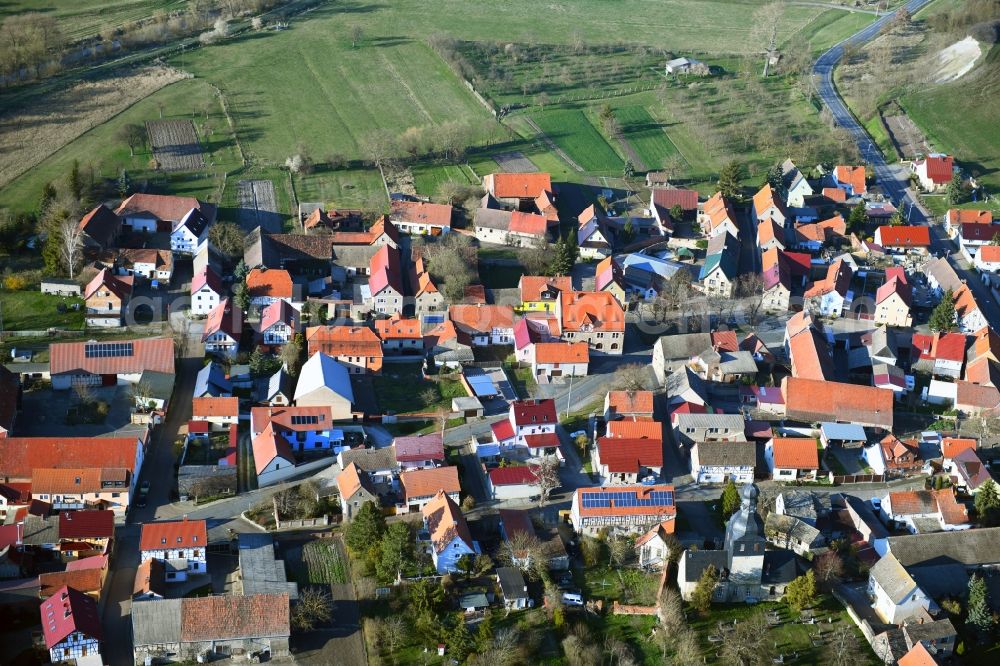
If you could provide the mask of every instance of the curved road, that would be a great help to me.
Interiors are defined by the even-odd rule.
[[[843,55],[843,45],[848,44],[860,46],[876,38],[884,26],[894,18],[896,11],[878,19],[859,32],[834,46],[820,56],[813,66],[813,79],[818,95],[831,112],[836,123],[850,132],[864,161],[872,165],[877,182],[896,207],[906,214],[910,224],[929,225],[933,252],[937,256],[946,256],[955,272],[971,289],[979,305],[990,322],[1000,322],[1000,309],[985,286],[958,251],[957,247],[944,233],[918,201],[916,194],[909,187],[909,169],[905,164],[887,162],[872,138],[853,115],[839,94],[833,80],[833,72]],[[928,4],[931,0],[910,0],[904,5],[912,15]]]

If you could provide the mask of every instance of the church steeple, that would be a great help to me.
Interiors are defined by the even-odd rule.
[[[755,485],[747,484],[741,489],[742,506],[730,519],[727,525],[725,539],[725,546],[731,572],[746,572],[750,570],[760,570],[760,564],[748,562],[743,558],[759,558],[762,563],[766,543],[763,522],[757,512],[757,500],[759,492]]]

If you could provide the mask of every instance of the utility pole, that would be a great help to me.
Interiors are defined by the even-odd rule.
[[[574,377],[571,373],[570,378],[570,385],[567,399],[567,403],[564,418],[568,418],[571,407],[573,380]]]

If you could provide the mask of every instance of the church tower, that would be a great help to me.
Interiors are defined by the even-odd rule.
[[[729,566],[729,581],[732,586],[738,586],[743,589],[744,596],[757,596],[760,591],[766,541],[763,522],[757,512],[758,489],[752,484],[748,484],[741,489],[742,506],[730,519],[726,527],[725,544]]]

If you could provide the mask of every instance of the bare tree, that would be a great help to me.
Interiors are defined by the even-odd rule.
[[[535,562],[536,558],[543,557],[543,545],[540,539],[534,534],[529,532],[517,531],[512,534],[502,543],[500,557],[504,564],[518,569],[526,573],[533,574],[540,570]]]
[[[152,395],[151,387],[144,380],[132,385],[130,390],[133,401],[136,407],[143,408],[149,406]]]
[[[764,284],[762,275],[758,273],[746,273],[740,276],[738,283],[738,292],[744,300],[748,315],[748,323],[752,326],[756,324],[757,317],[763,304],[764,288]]]
[[[382,627],[382,636],[389,648],[393,656],[393,661],[395,664],[395,658],[396,648],[405,641],[409,633],[409,628],[406,621],[401,615],[394,615],[386,619]]]
[[[834,550],[829,550],[817,558],[814,567],[817,582],[826,588],[834,587],[842,578],[844,573],[844,564],[839,554]]]
[[[666,632],[674,635],[677,631],[686,626],[682,602],[680,595],[676,590],[671,587],[665,587],[660,596],[659,603],[657,607],[657,617],[661,628]]]
[[[553,457],[545,457],[540,462],[528,466],[534,478],[533,485],[539,486],[539,505],[543,507],[553,490],[559,487],[561,483],[558,472],[559,466],[558,460]]]
[[[863,652],[852,627],[847,624],[842,623],[830,635],[828,652],[831,663],[837,666],[853,666],[862,662],[860,656]]]
[[[190,337],[191,321],[185,316],[168,317],[168,322],[170,333],[174,343],[174,353],[176,358],[186,358],[190,345]]]
[[[621,535],[617,535],[608,539],[607,543],[610,560],[612,565],[619,570],[619,575],[621,569],[631,558],[634,554],[634,548],[633,541],[627,537]]]
[[[702,662],[703,658],[701,653],[701,649],[696,632],[688,627],[679,632],[677,636],[676,645],[674,651],[674,663],[681,664],[693,664]]]
[[[147,134],[144,126],[136,123],[129,123],[124,125],[118,130],[118,137],[130,147],[130,156],[134,157],[136,148],[140,146],[145,146],[147,142]]]
[[[352,48],[356,48],[358,43],[362,40],[363,36],[363,29],[358,25],[353,25],[350,30],[351,34]]]
[[[769,626],[763,612],[752,615],[742,622],[738,622],[733,630],[728,635],[722,647],[722,658],[724,663],[736,666],[753,666],[770,664],[772,656],[772,645],[769,639],[768,632]]]
[[[59,231],[61,235],[60,252],[60,257],[70,279],[74,279],[76,269],[82,258],[83,238],[83,231],[79,227],[78,222],[72,219],[66,219],[59,225]]]
[[[768,77],[770,59],[778,44],[779,24],[785,10],[784,3],[779,1],[764,5],[753,13],[753,26],[751,30],[751,43],[764,45],[765,50],[765,63],[763,71],[763,77]]]
[[[612,383],[616,390],[620,390],[633,392],[647,389],[649,377],[648,366],[637,364],[626,364],[617,368],[614,373]]]
[[[328,593],[317,587],[308,587],[300,591],[298,602],[292,613],[292,626],[301,631],[310,631],[318,625],[328,622],[332,616],[332,600]]]

